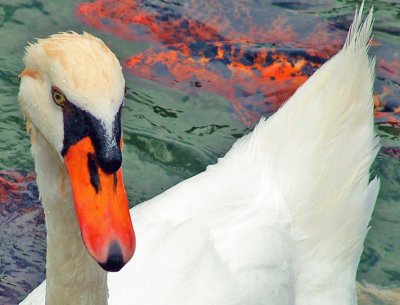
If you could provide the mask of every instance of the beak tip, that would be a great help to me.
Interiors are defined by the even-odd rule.
[[[122,250],[118,242],[117,241],[113,241],[110,245],[108,250],[108,254],[106,262],[102,263],[98,262],[98,263],[105,271],[112,272],[117,272],[122,269],[122,268],[126,263],[123,258]]]

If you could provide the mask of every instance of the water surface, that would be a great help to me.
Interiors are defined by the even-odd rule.
[[[244,114],[269,115],[275,108],[261,108],[258,98],[264,98],[265,91],[248,88],[243,84],[234,88],[236,95],[228,95],[229,91],[218,90],[224,66],[218,65],[188,65],[189,57],[182,57],[183,66],[198,70],[192,79],[177,79],[170,70],[156,69],[158,63],[166,64],[160,56],[176,52],[193,42],[177,34],[172,38],[157,28],[150,30],[146,24],[127,24],[93,13],[90,20],[77,12],[77,7],[86,1],[0,1],[0,170],[12,171],[3,178],[19,183],[34,183],[29,180],[33,167],[28,134],[17,104],[18,76],[23,68],[22,59],[26,42],[61,31],[72,30],[80,32],[84,30],[102,38],[124,64],[128,90],[123,113],[123,124],[125,144],[123,165],[129,199],[132,206],[153,197],[173,185],[203,170],[225,153],[236,139],[250,131],[256,119],[243,119]],[[152,14],[157,22],[165,21],[167,14],[203,25],[214,34],[207,38],[209,43],[218,38],[220,43],[241,44],[252,50],[265,47],[267,42],[257,38],[281,40],[279,47],[300,51],[312,48],[319,50],[318,56],[324,59],[340,46],[352,17],[356,1],[286,1],[237,1],[235,6],[228,6],[226,1],[144,1],[136,1],[141,12]],[[376,128],[382,139],[383,147],[374,165],[374,171],[381,179],[381,190],[374,213],[358,273],[358,280],[384,286],[400,286],[400,157],[400,128],[389,124],[377,124]],[[14,304],[44,278],[43,259],[43,219],[35,212],[37,203],[34,186],[25,187],[34,195],[26,197],[24,208],[11,204],[21,199],[1,196],[0,219],[0,304]],[[400,2],[396,1],[374,1],[376,20],[374,30],[375,43],[371,50],[378,62],[376,91],[391,110],[399,104],[400,76],[396,65],[399,61],[400,39]],[[235,23],[219,28],[212,16],[228,14]],[[133,59],[146,61],[156,54],[159,61],[152,64],[131,66]],[[31,228],[36,228],[37,242],[29,243],[25,234],[32,232]],[[322,36],[312,37],[313,30],[317,35],[326,31],[329,39],[324,42]],[[19,272],[25,283],[22,288],[15,281]],[[191,33],[197,39],[207,39],[196,33]],[[34,259],[30,255],[31,247],[35,249]],[[383,122],[377,114],[377,123]],[[29,182],[22,182],[28,176]]]

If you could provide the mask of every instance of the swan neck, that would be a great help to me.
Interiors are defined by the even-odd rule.
[[[32,151],[34,158],[38,185],[42,204],[44,209],[47,234],[47,251],[46,274],[47,281],[46,296],[46,304],[57,305],[90,305],[94,304],[107,305],[108,294],[107,281],[107,274],[89,255],[83,243],[75,213],[69,177],[65,166],[60,157],[37,128],[32,127]]]

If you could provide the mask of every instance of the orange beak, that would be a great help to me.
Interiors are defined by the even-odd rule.
[[[85,246],[93,258],[107,271],[118,271],[130,260],[135,250],[135,236],[130,217],[128,202],[123,182],[122,168],[120,168],[114,173],[106,173],[101,169],[96,160],[95,148],[90,137],[84,137],[82,140],[70,146],[64,158],[71,182],[74,203],[78,221]]]

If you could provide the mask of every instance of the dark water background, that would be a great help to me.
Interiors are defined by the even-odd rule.
[[[38,207],[37,192],[32,174],[33,168],[29,140],[16,98],[19,84],[18,77],[23,68],[22,59],[25,45],[36,37],[45,37],[53,33],[66,30],[87,31],[103,39],[117,55],[120,60],[124,60],[133,54],[139,54],[153,46],[151,42],[126,40],[106,31],[101,31],[84,24],[73,14],[77,4],[84,1],[50,1],[0,0],[0,171],[0,200],[0,304],[15,304],[44,278],[44,240],[43,217]],[[246,126],[232,114],[232,104],[225,97],[199,90],[187,91],[126,73],[128,91],[123,114],[123,124],[125,144],[123,165],[129,199],[133,205],[153,197],[178,182],[196,174],[225,153],[236,139],[250,130],[251,126]],[[381,190],[374,213],[358,273],[358,280],[384,286],[400,286],[400,127],[379,124],[376,128],[382,139],[383,147],[374,165],[374,172],[381,177]],[[302,25],[321,23],[333,24],[334,30],[342,34],[347,30],[357,1],[320,1],[305,1],[247,1],[269,12],[267,16],[284,16],[300,31]],[[367,1],[367,7],[373,2],[375,9],[374,35],[381,45],[371,49],[378,59],[400,59],[400,1]],[[378,84],[385,84],[400,92],[400,71],[380,71]]]

